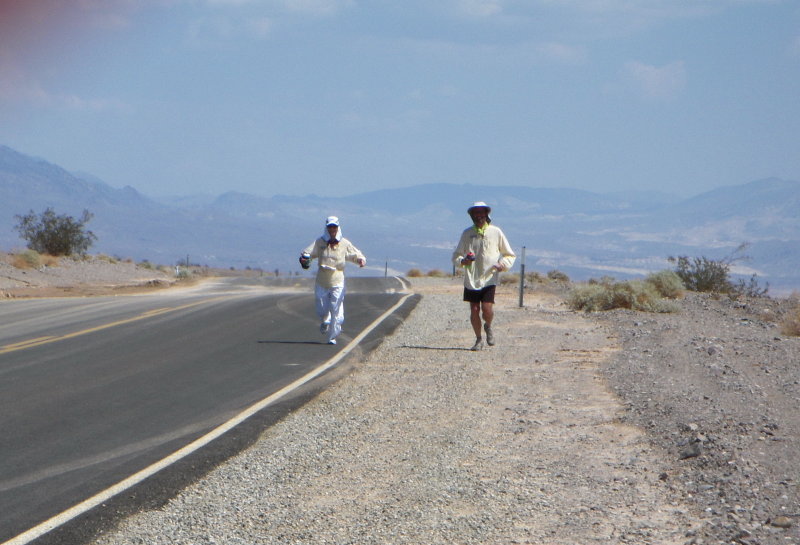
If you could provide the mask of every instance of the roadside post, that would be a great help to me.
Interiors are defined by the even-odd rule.
[[[526,248],[524,245],[522,249],[520,272],[519,298],[519,306],[521,309],[524,305],[524,295],[525,273],[525,258]]]

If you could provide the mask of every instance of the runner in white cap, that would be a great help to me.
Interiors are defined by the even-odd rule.
[[[339,217],[329,215],[326,219],[322,236],[317,239],[301,253],[300,261],[302,268],[308,268],[312,259],[317,259],[319,267],[316,276],[315,291],[316,311],[320,321],[320,332],[326,335],[328,344],[336,344],[336,338],[341,332],[344,315],[345,278],[344,271],[346,262],[350,261],[364,268],[367,259],[351,242],[342,236]]]

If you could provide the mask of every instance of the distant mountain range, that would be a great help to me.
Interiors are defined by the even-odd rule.
[[[57,213],[79,216],[84,208],[95,214],[88,226],[99,238],[90,251],[162,264],[173,264],[186,259],[202,265],[298,272],[298,252],[322,232],[323,218],[332,214],[341,216],[343,232],[370,258],[370,268],[352,274],[404,274],[410,269],[451,271],[450,255],[461,231],[470,224],[465,210],[472,201],[483,200],[494,206],[492,217],[519,251],[525,246],[527,271],[562,270],[578,281],[606,275],[624,279],[671,267],[666,258],[680,255],[724,258],[743,242],[749,243],[749,261],[738,262],[734,272],[748,276],[755,272],[762,282],[769,282],[773,294],[800,288],[800,182],[768,179],[742,185],[722,187],[685,200],[657,192],[598,193],[573,189],[445,184],[429,184],[350,195],[261,196],[232,192],[213,197],[187,195],[157,200],[146,197],[132,187],[114,188],[90,175],[69,172],[53,164],[0,146],[0,249],[11,250],[25,247],[14,229],[17,215],[52,207]]]

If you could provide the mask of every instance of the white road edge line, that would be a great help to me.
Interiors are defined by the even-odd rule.
[[[5,542],[0,545],[25,545],[64,524],[139,483],[158,472],[201,448],[292,391],[310,381],[335,365],[351,352],[361,341],[387,317],[400,307],[413,293],[404,296],[393,306],[375,320],[331,359],[312,371],[276,392],[256,403],[226,422],[172,454],[74,506]]]

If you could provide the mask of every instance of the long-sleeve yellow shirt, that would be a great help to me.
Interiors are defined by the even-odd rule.
[[[506,271],[513,266],[516,256],[504,234],[501,229],[490,224],[480,232],[473,226],[464,230],[452,257],[454,264],[464,268],[464,287],[473,290],[479,290],[487,286],[498,284],[499,271],[494,266],[499,264]],[[466,266],[460,263],[469,252],[475,253],[476,260]]]

